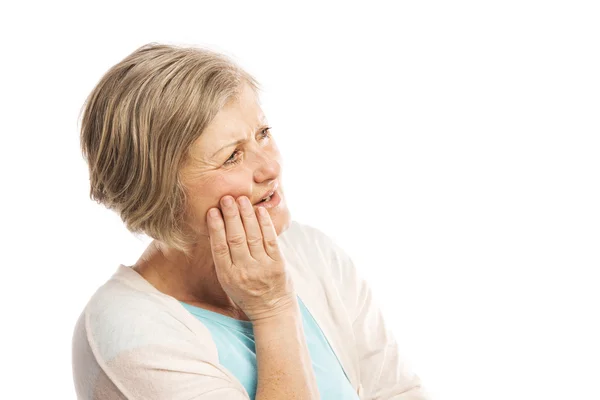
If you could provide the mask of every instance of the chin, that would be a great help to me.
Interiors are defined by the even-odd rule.
[[[286,221],[281,223],[277,222],[275,225],[276,232],[277,236],[279,236],[289,228],[291,223],[291,219],[288,218]]]
[[[277,236],[286,231],[290,227],[291,221],[291,214],[282,195],[282,200],[281,204],[277,207],[269,211],[272,221],[276,231]]]

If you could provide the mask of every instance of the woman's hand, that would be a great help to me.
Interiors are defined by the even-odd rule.
[[[278,245],[276,231],[266,208],[264,216],[254,210],[247,196],[241,196],[230,205],[225,205],[224,200],[229,199],[233,200],[232,196],[224,196],[221,200],[223,220],[218,209],[212,208],[208,213],[207,218],[212,253],[217,277],[227,295],[237,304],[252,322],[267,320],[288,312],[296,307],[296,294],[291,280],[286,271],[284,259]],[[217,216],[213,217],[210,211],[217,210]]]

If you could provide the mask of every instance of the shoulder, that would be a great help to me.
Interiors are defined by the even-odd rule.
[[[75,326],[72,345],[73,376],[78,396],[82,398],[183,399],[195,398],[211,391],[231,394],[226,398],[242,398],[243,388],[227,370],[219,364],[217,350],[208,329],[188,312],[176,299],[161,293],[130,268],[121,266],[115,275],[97,290],[87,303]],[[93,396],[89,393],[102,393]]]
[[[159,345],[168,345],[177,346],[183,343],[197,342],[202,339],[190,327],[185,319],[185,310],[178,304],[176,300],[157,291],[147,290],[135,286],[141,282],[135,282],[135,277],[127,275],[136,272],[123,270],[128,267],[121,266],[115,275],[98,289],[89,300],[82,313],[76,325],[76,330],[84,331],[88,344],[94,351],[97,357],[107,360],[114,358],[119,354],[133,349]]]

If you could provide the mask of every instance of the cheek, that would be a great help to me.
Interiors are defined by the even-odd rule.
[[[210,208],[215,207],[221,209],[221,198],[227,195],[233,196],[234,200],[243,195],[248,195],[242,190],[248,186],[248,181],[247,174],[242,174],[240,168],[240,173],[220,174],[212,179],[209,185],[205,185],[202,189],[201,197],[197,201],[197,207],[203,208],[200,211],[202,211],[206,214]]]

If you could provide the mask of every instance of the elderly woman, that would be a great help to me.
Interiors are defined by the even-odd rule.
[[[91,198],[117,212],[131,232],[142,232],[154,239],[133,266],[119,265],[115,273],[90,299],[75,326],[73,341],[73,374],[78,399],[200,400],[360,399],[427,399],[418,378],[401,358],[396,341],[388,329],[365,281],[360,278],[350,257],[320,230],[292,220],[286,204],[282,174],[282,159],[258,98],[259,86],[255,79],[224,55],[200,48],[150,44],[141,47],[107,71],[86,101],[81,124],[81,148],[90,170]]]

